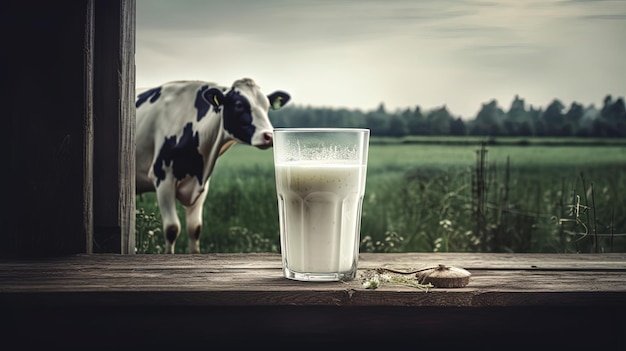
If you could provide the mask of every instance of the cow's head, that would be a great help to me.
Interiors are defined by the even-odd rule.
[[[221,109],[225,131],[238,141],[264,149],[273,146],[272,126],[268,114],[270,108],[275,110],[280,108],[288,102],[290,97],[287,93],[278,91],[266,96],[260,90],[252,79],[242,79],[235,82],[231,88],[225,92],[216,88],[212,88],[203,92],[204,99],[216,109]]]

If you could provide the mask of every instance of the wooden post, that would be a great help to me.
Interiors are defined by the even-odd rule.
[[[94,182],[93,186],[94,202],[94,252],[127,254],[134,253],[135,201],[135,110],[134,106],[135,74],[134,60],[135,48],[135,0],[119,0],[117,1],[97,1],[95,5],[96,9],[96,46],[94,90],[95,139],[94,148]]]
[[[8,175],[3,202],[8,211],[3,213],[0,254],[22,256],[40,256],[90,252],[91,208],[91,181],[92,119],[91,70],[93,63],[93,1],[67,2],[25,1],[4,1],[2,12],[3,35],[5,39],[2,57],[2,77],[4,88],[3,137],[10,141],[4,171]]]
[[[0,216],[0,256],[46,256],[93,252],[93,242],[105,239],[107,252],[132,253],[134,249],[134,76],[135,0],[96,1],[92,0],[66,2],[6,0],[0,4],[0,13],[3,38],[3,49],[0,54],[0,80],[2,84],[3,127],[5,189],[2,198],[5,209]]]

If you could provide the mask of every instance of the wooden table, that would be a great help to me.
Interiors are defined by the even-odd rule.
[[[429,253],[374,254],[362,253],[359,264],[359,276],[380,267],[406,270],[443,264],[467,269],[472,275],[467,287],[422,289],[403,285],[383,284],[376,289],[365,289],[360,278],[349,282],[318,283],[293,281],[283,278],[278,254],[124,255],[101,254],[31,259],[0,259],[0,306],[6,326],[2,328],[1,338],[17,339],[30,346],[70,345],[115,346],[198,346],[208,348],[218,345],[229,346],[252,343],[257,346],[299,342],[314,345],[318,342],[344,342],[361,347],[400,344],[413,348],[468,347],[473,349],[562,348],[590,348],[607,347],[626,350],[626,254],[519,254]]]

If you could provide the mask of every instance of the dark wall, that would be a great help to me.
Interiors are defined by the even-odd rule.
[[[3,239],[0,245],[0,254],[22,256],[86,252],[89,221],[89,203],[84,174],[88,169],[85,160],[89,158],[89,146],[91,90],[89,68],[91,64],[91,23],[93,15],[91,1],[4,1],[0,13],[4,40],[0,62],[3,102],[3,142],[7,143],[3,173],[7,175],[2,197],[4,208],[0,227]]]

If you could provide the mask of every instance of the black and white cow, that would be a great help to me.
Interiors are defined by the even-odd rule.
[[[167,253],[174,253],[175,244],[180,231],[180,223],[176,210],[176,199],[186,208],[186,227],[189,237],[189,253],[199,253],[199,239],[202,228],[202,210],[208,191],[209,181],[218,157],[236,142],[248,144],[265,150],[273,145],[272,125],[268,117],[269,108],[278,109],[288,102],[291,97],[286,93],[278,91],[267,96],[263,94],[253,80],[247,78],[235,81],[230,89],[216,84],[199,81],[186,81],[172,82],[141,92],[136,101],[136,190],[138,194],[155,190],[161,215]]]

